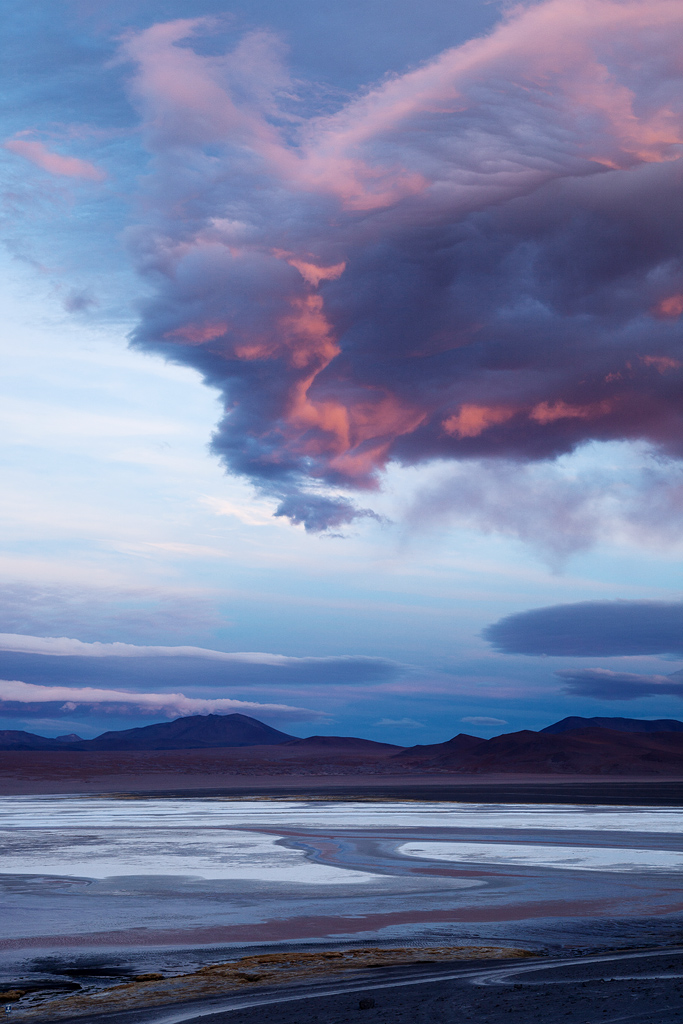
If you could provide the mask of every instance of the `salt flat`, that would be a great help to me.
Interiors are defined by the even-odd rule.
[[[0,798],[0,827],[45,827],[49,820],[50,827],[85,826],[155,828],[168,823],[190,827],[257,825],[272,826],[373,827],[381,826],[412,827],[470,827],[613,830],[627,833],[634,830],[656,833],[679,832],[683,829],[683,809],[666,807],[597,806],[437,802],[325,802],[286,800],[232,800],[219,797],[147,798],[78,797],[58,796],[17,796]]]
[[[423,946],[510,942],[537,951],[664,943],[680,932],[683,810],[665,807],[370,801],[229,800],[217,797],[127,798],[58,795],[5,797],[0,801],[1,895],[3,910],[0,973],[6,984],[21,978],[63,978],[79,971],[96,984],[152,969],[171,975],[247,953],[292,947],[347,948],[353,944]]]
[[[397,851],[407,856],[461,863],[470,863],[490,865],[524,865],[565,870],[628,871],[683,871],[683,853],[669,850],[651,850],[604,847],[586,847],[555,844],[545,845],[530,843],[521,844],[499,843],[432,842],[428,843],[410,843],[401,845]]]

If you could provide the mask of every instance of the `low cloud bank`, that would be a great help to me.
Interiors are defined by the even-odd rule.
[[[504,653],[536,655],[596,657],[670,654],[683,656],[683,602],[635,601],[590,601],[537,609],[508,616],[485,628],[483,635],[497,650]]]
[[[121,715],[129,714],[173,717],[211,713],[226,714],[238,712],[249,715],[265,715],[284,720],[314,720],[327,718],[323,712],[282,704],[257,703],[226,698],[210,699],[189,697],[181,693],[137,693],[93,687],[43,686],[15,680],[0,680],[0,713],[10,716],[43,718],[48,717],[71,716],[75,713]]]
[[[186,693],[191,690],[206,698],[222,697],[226,689],[265,688],[270,697],[273,689],[284,691],[314,687],[357,686],[387,683],[411,673],[410,667],[387,659],[357,655],[318,657],[295,657],[264,652],[227,652],[192,646],[139,645],[116,642],[86,642],[66,637],[40,637],[16,634],[0,634],[0,677],[19,679],[34,685],[78,687],[96,685],[101,688],[140,691],[154,689],[166,693],[170,687]]]
[[[387,664],[383,659],[359,656],[310,657],[296,657],[260,652],[226,652],[191,646],[136,645],[119,642],[104,643],[98,642],[83,642],[77,639],[62,637],[40,637],[16,634],[0,633],[0,651],[25,654],[36,654],[55,657],[116,658],[165,658],[170,657],[203,659],[233,663],[277,666],[346,664]]]
[[[612,671],[607,669],[593,668],[594,669],[560,671],[555,674],[566,682],[565,691],[573,695],[613,701],[633,700],[638,698],[652,696],[683,698],[683,671],[666,676],[662,675],[645,675]]]

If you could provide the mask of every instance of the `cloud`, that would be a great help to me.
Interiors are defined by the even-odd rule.
[[[325,687],[370,685],[394,680],[410,672],[410,668],[388,659],[358,655],[346,655],[319,657],[295,657],[265,652],[227,652],[192,646],[158,646],[121,643],[84,642],[66,637],[41,637],[0,633],[0,675],[18,677],[31,684],[77,686],[88,685],[93,681],[114,688],[146,689],[152,687],[165,690],[171,685],[181,688],[208,690],[219,696],[227,685],[245,687],[274,686],[280,689],[305,686]]]
[[[424,723],[408,718],[397,719],[383,718],[375,723],[376,726],[391,727],[424,727]]]
[[[554,567],[559,567],[567,556],[601,541],[624,540],[649,545],[671,545],[683,538],[680,508],[683,492],[683,466],[646,457],[642,466],[634,467],[622,445],[612,443],[599,459],[594,447],[579,460],[565,457],[552,466],[545,463],[530,466],[503,459],[473,460],[452,469],[438,483],[422,487],[404,515],[407,526],[424,531],[428,526],[452,525],[511,536],[537,547]]]
[[[647,696],[676,697],[683,699],[683,672],[680,671],[667,676],[657,675],[644,675],[611,671],[606,669],[594,668],[592,669],[559,671],[555,674],[566,681],[565,691],[576,696],[588,697],[600,700],[632,700]]]
[[[225,412],[211,444],[224,463],[279,501],[278,513],[315,531],[371,514],[337,491],[372,491],[389,461],[411,466],[432,460],[508,459],[515,464],[548,462],[590,441],[642,441],[675,460],[682,457],[680,394],[683,360],[679,317],[683,315],[683,211],[680,206],[683,130],[683,7],[672,0],[549,0],[513,10],[492,34],[443,52],[421,67],[387,78],[332,112],[309,117],[283,64],[281,44],[267,32],[248,33],[229,54],[203,54],[194,38],[213,29],[205,19],[186,19],[153,26],[126,39],[120,56],[131,64],[130,96],[138,108],[151,161],[140,222],[128,235],[130,250],[154,293],[143,305],[133,344],[194,368],[223,396]]]
[[[158,716],[161,712],[169,717],[216,713],[225,714],[237,712],[250,715],[261,714],[296,720],[320,719],[326,717],[323,712],[281,704],[273,704],[242,701],[228,698],[208,699],[187,696],[181,693],[136,693],[92,687],[42,686],[15,680],[0,680],[0,713],[19,713],[26,717],[64,712],[70,715],[77,711],[115,714],[128,713]]]
[[[205,496],[200,499],[201,504],[207,507],[216,515],[232,516],[249,526],[259,526],[272,524],[273,509],[263,503],[237,504],[226,499],[209,496]]]
[[[469,716],[467,717],[461,718],[461,721],[467,723],[475,725],[489,726],[504,725],[508,724],[507,721],[498,718],[483,716]]]
[[[163,643],[184,635],[206,637],[226,623],[216,606],[217,595],[208,590],[142,587],[90,586],[68,582],[64,583],[16,581],[8,581],[0,584],[0,626],[3,632],[44,636],[61,636],[75,632],[85,639],[116,639],[122,635],[130,639],[140,639],[147,643],[153,638]]]
[[[517,654],[595,657],[665,654],[683,655],[683,602],[635,601],[591,601],[537,609],[508,616],[489,626],[483,632],[483,636],[500,652]]]
[[[19,138],[15,138],[4,141],[4,148],[20,156],[49,173],[54,175],[85,179],[95,181],[103,181],[106,177],[106,173],[88,161],[72,156],[65,156],[49,150],[42,142]]]
[[[65,637],[39,637],[0,633],[0,651],[61,657],[113,658],[148,658],[169,657],[194,658],[262,665],[281,666],[305,663],[323,664],[340,661],[366,661],[373,663],[382,659],[355,657],[355,656],[300,658],[260,652],[225,652],[190,646],[159,646],[137,645],[118,642],[109,643],[87,642]]]
[[[63,302],[64,309],[68,312],[73,313],[85,312],[98,305],[97,301],[87,289],[72,289],[66,296]]]
[[[274,514],[278,517],[285,517],[294,525],[303,525],[308,532],[320,532],[332,528],[339,528],[361,518],[369,518],[381,522],[383,518],[370,509],[359,508],[344,498],[304,493],[297,490],[283,496]]]

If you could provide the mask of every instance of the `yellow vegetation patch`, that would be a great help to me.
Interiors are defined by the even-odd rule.
[[[424,963],[494,959],[505,959],[537,956],[539,952],[511,947],[472,946],[439,946],[435,947],[385,949],[363,948],[338,951],[293,951],[247,956],[234,961],[206,966],[194,973],[165,978],[158,974],[138,975],[133,981],[88,993],[52,997],[22,1008],[21,1020],[36,1020],[48,1016],[50,1020],[73,1016],[114,1012],[188,1001],[219,995],[250,986],[267,986],[317,978],[347,970]]]

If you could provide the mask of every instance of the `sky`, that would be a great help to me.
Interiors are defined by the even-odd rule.
[[[552,0],[516,5],[470,0],[130,0],[7,0],[1,142],[2,529],[0,539],[0,728],[87,736],[192,714],[242,712],[297,735],[357,735],[405,745],[542,727],[568,715],[680,719],[683,715],[683,401],[683,63],[683,9],[677,0]]]

